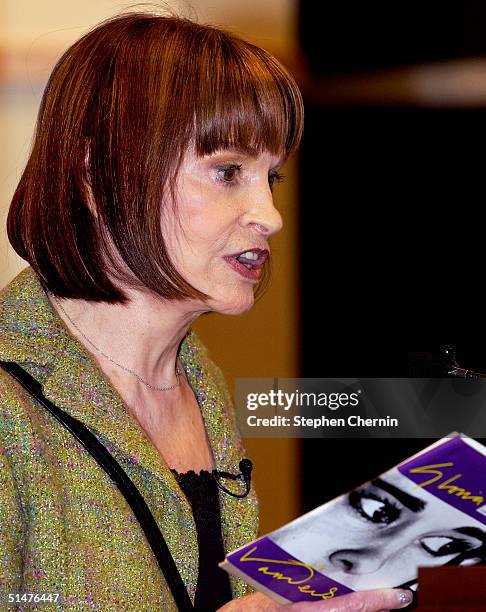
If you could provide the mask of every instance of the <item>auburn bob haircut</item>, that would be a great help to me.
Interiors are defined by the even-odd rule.
[[[129,287],[149,290],[165,299],[208,298],[185,281],[172,264],[161,230],[162,207],[173,206],[177,174],[186,149],[191,145],[200,156],[222,148],[237,147],[256,153],[268,151],[285,159],[300,141],[303,119],[302,99],[295,81],[276,59],[264,50],[217,27],[202,25],[181,17],[129,12],[110,18],[89,31],[62,55],[51,75],[42,98],[31,153],[11,203],[7,221],[8,237],[15,251],[33,267],[45,288],[60,297],[125,304],[129,299],[109,278],[121,279]]]

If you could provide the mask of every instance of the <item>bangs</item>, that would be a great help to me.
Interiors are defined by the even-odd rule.
[[[230,148],[244,150],[251,154],[257,154],[267,151],[286,160],[289,155],[299,145],[303,128],[303,104],[301,94],[293,78],[279,62],[264,50],[243,41],[222,39],[216,49],[207,44],[200,47],[198,60],[199,68],[211,66],[211,72],[199,70],[200,85],[195,93],[194,106],[194,132],[192,136],[197,154],[202,156],[211,154],[217,150]],[[213,58],[200,57],[212,52]]]

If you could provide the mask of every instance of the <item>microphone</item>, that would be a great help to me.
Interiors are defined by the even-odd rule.
[[[246,497],[249,493],[251,488],[251,473],[253,469],[253,464],[251,460],[247,458],[243,458],[239,463],[240,473],[235,475],[228,472],[213,470],[212,473],[219,488],[233,497],[240,498]],[[234,493],[228,489],[220,482],[219,478],[227,478],[227,479],[244,481],[245,485],[245,493]]]
[[[245,458],[240,461],[239,466],[242,475],[246,486],[249,492],[251,484],[251,474],[253,469],[253,465],[251,459]]]

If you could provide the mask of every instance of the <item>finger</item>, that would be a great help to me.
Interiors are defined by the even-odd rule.
[[[338,597],[333,600],[327,601],[321,603],[311,602],[300,602],[291,606],[292,612],[378,612],[384,610],[396,610],[401,609],[409,605],[413,599],[412,591],[400,589],[376,589],[378,590],[361,591]]]
[[[381,610],[396,610],[401,609],[409,605],[413,599],[413,595],[411,591],[402,589],[377,589],[373,590],[356,592],[346,596],[341,597],[333,602],[334,608],[329,607],[329,612],[377,612]],[[322,611],[327,610],[323,606]]]

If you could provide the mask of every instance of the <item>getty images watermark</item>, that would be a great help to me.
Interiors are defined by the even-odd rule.
[[[334,379],[301,378],[297,379],[236,379],[235,400],[240,430],[244,437],[431,437],[443,436],[455,430],[477,437],[486,436],[486,381],[446,379]]]

